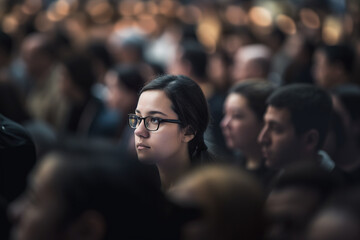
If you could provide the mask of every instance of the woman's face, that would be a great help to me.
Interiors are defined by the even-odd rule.
[[[31,178],[25,195],[20,199],[10,205],[10,216],[14,221],[14,227],[12,233],[13,239],[22,240],[62,239],[61,238],[60,222],[63,217],[63,211],[60,197],[53,185],[53,178],[52,176],[57,165],[58,162],[46,159],[39,167]]]
[[[246,151],[246,149],[253,148],[257,145],[257,137],[260,132],[262,127],[262,123],[257,119],[256,115],[248,105],[247,99],[243,96],[239,94],[235,93],[231,93],[226,99],[224,106],[224,110],[225,114],[220,124],[222,129],[223,134],[225,138],[227,146],[231,149],[234,149]]]
[[[153,163],[157,164],[167,162],[167,164],[172,164],[167,160],[176,159],[180,159],[184,157],[189,158],[187,146],[187,135],[185,135],[185,130],[180,128],[181,127],[177,124],[165,122],[161,123],[157,131],[150,131],[145,128],[144,121],[143,119],[140,125],[135,130],[135,142],[137,154],[140,161],[148,163]],[[170,100],[162,90],[149,90],[142,93],[138,101],[137,107],[135,112],[137,116],[144,117],[150,116],[165,119],[173,119],[178,120],[177,114],[171,109],[172,103]]]

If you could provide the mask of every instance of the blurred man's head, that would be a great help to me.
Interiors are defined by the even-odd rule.
[[[349,45],[337,45],[333,46],[325,46],[318,49],[315,54],[314,71],[314,76],[316,84],[321,87],[327,89],[332,89],[338,85],[350,82],[354,66],[355,58],[355,50]]]
[[[21,47],[21,52],[22,58],[25,64],[26,70],[29,75],[34,78],[43,77],[43,74],[49,71],[54,62],[56,54],[55,47],[52,42],[49,36],[39,33],[29,35],[25,38]]]
[[[271,50],[267,46],[259,44],[254,44],[250,45],[247,45],[239,48],[234,57],[234,62],[232,75],[233,83],[237,82],[242,81],[246,79],[251,79],[255,78],[266,79],[270,71],[270,64]]]
[[[266,160],[266,165],[273,168],[282,168],[291,162],[295,162],[303,160],[312,160],[317,156],[317,152],[323,145],[328,129],[329,121],[332,115],[332,104],[330,96],[323,90],[315,86],[303,84],[294,84],[288,86],[282,87],[275,91],[267,100],[268,104],[267,110],[264,116],[265,125],[259,135],[258,140],[262,146],[263,153]]]

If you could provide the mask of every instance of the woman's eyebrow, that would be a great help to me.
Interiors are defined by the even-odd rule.
[[[150,115],[159,114],[165,116],[166,116],[168,115],[164,113],[159,111],[151,111],[147,113]]]
[[[149,113],[146,115],[152,115],[159,114],[164,116],[168,116],[168,115],[162,112],[154,110],[154,111],[147,112]],[[141,114],[141,111],[136,109],[135,112],[139,114]]]

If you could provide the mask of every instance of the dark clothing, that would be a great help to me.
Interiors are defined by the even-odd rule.
[[[82,104],[78,105],[73,105],[69,111],[67,120],[64,125],[63,132],[67,134],[74,135],[78,137],[101,137],[106,138],[111,137],[115,137],[117,128],[119,123],[118,115],[114,113],[107,109],[104,103],[99,99],[95,97],[91,97]]]
[[[27,182],[27,176],[35,164],[36,158],[35,146],[30,136],[22,126],[7,118],[0,114],[0,239],[8,239],[10,224],[7,219],[6,210],[8,203],[15,199],[25,190]]]
[[[27,176],[35,164],[36,158],[35,146],[30,136],[22,126],[7,118],[0,114],[0,163],[1,161],[0,170],[0,195],[5,198],[6,201],[12,201],[21,193],[25,190]]]

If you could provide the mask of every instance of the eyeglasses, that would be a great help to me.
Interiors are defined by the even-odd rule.
[[[170,119],[164,119],[156,117],[149,116],[145,117],[140,117],[135,114],[128,114],[129,121],[129,125],[130,127],[135,129],[141,124],[142,120],[144,120],[145,126],[146,129],[150,131],[156,131],[159,129],[160,123],[164,122],[180,124],[182,123],[178,120]]]

